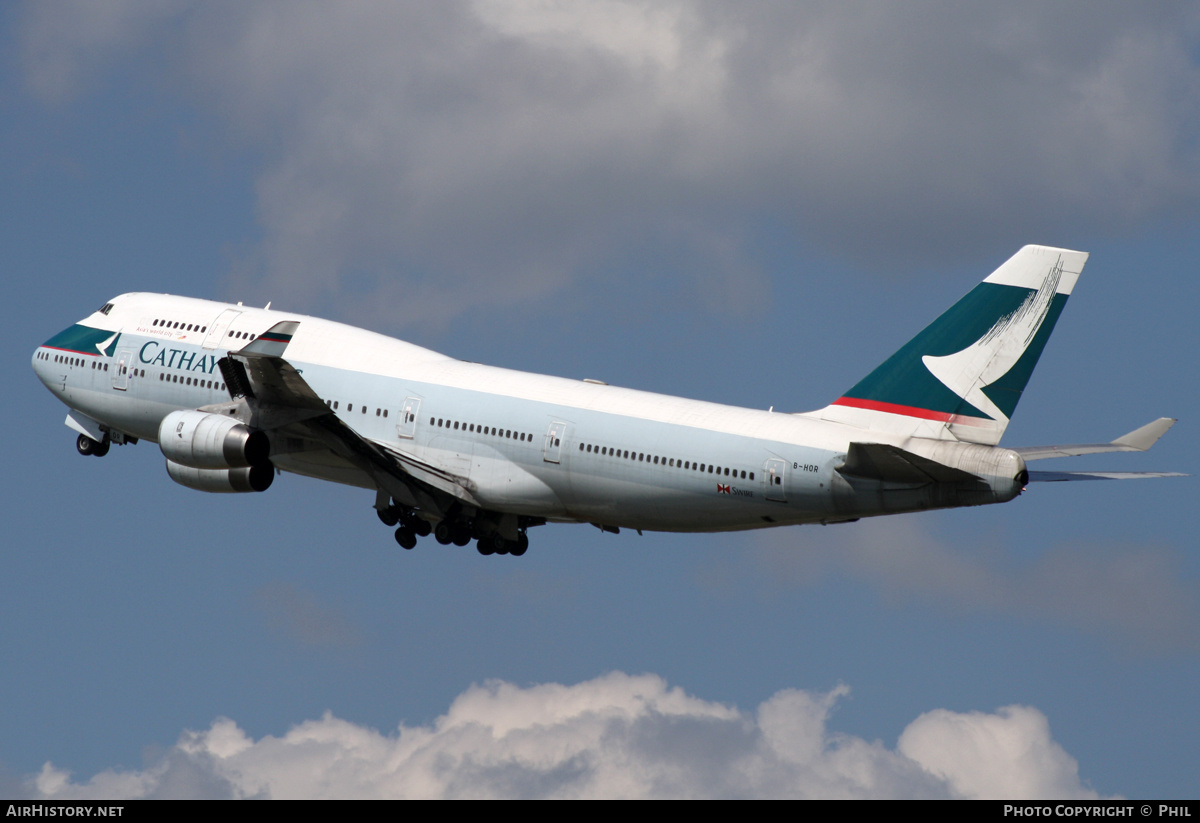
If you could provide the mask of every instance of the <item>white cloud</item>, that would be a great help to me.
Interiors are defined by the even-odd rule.
[[[981,798],[1011,797],[1034,798],[1062,797],[1068,799],[1093,795],[1082,791],[1078,784],[1076,761],[1051,740],[1047,718],[1031,707],[1011,706],[999,709],[995,714],[965,713],[937,710],[924,714],[906,728],[899,740],[898,751],[922,764],[929,772],[945,779],[966,796]]]
[[[855,797],[1080,798],[1097,796],[1080,782],[1076,762],[1052,740],[1047,719],[1034,708],[1011,706],[992,714],[934,711],[917,718],[903,733],[896,749],[829,730],[829,715],[847,687],[820,695],[792,689],[779,692],[750,713],[688,695],[655,676],[613,673],[574,686],[544,684],[525,688],[497,681],[467,689],[435,723],[384,734],[327,715],[292,728],[284,735],[253,740],[230,719],[218,719],[206,731],[186,733],[160,761],[139,772],[106,771],[81,784],[48,762],[31,783],[36,797],[45,799],[170,797],[301,798],[603,797],[620,798],[718,797]]]
[[[237,270],[238,290],[288,295],[307,307],[332,297],[389,322],[439,322],[477,310],[513,311],[587,277],[620,287],[628,278],[695,277],[698,288],[680,290],[722,311],[752,308],[767,286],[743,239],[766,225],[828,252],[893,267],[946,255],[1008,252],[1020,242],[1059,242],[1078,225],[1117,232],[1200,201],[1196,130],[1200,108],[1200,74],[1194,58],[1200,12],[1186,5],[1147,8],[1083,4],[800,4],[617,0],[481,0],[437,3],[142,3],[30,3],[22,20],[23,63],[30,88],[50,101],[85,92],[110,66],[163,79],[221,119],[262,159],[256,185],[262,239]]]

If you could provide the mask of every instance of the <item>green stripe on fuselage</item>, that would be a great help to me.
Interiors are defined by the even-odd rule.
[[[940,412],[985,418],[989,417],[957,395],[930,372],[922,361],[922,356],[945,356],[961,351],[975,343],[1001,318],[1017,310],[1034,290],[985,282],[980,284],[843,396]],[[1010,418],[1060,314],[1066,303],[1067,294],[1056,294],[1038,332],[1016,364],[1002,377],[982,390],[1006,416]]]
[[[60,332],[42,345],[48,347],[97,356],[101,354],[98,345],[113,337],[114,332],[77,324]],[[111,354],[113,346],[109,345],[107,353]],[[113,340],[113,344],[118,343],[119,337]]]

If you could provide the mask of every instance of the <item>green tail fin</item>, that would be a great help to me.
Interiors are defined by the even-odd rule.
[[[1000,440],[1043,349],[1089,255],[1083,252],[1027,245],[891,357],[832,404],[814,415],[823,419],[891,433],[994,445]]]

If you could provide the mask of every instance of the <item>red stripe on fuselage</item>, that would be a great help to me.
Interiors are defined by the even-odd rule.
[[[833,405],[839,405],[912,417],[959,424],[984,426],[994,421],[985,418],[973,417],[890,403],[859,398],[841,397],[834,401]]]

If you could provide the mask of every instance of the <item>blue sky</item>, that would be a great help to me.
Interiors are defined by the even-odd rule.
[[[1006,446],[1108,440],[1164,414],[1181,420],[1152,453],[1081,458],[1069,467],[1194,472],[1200,456],[1195,407],[1200,199],[1200,16],[1188,5],[1019,4],[999,11],[935,4],[493,3],[436,4],[10,3],[0,15],[0,197],[12,465],[4,490],[7,574],[0,576],[0,786],[6,795],[570,794],[887,796],[948,794],[1198,796],[1200,565],[1194,479],[1040,485],[1007,505],[843,525],[708,536],[601,534],[588,526],[538,528],[525,558],[489,558],[432,544],[400,552],[364,492],[284,476],[265,495],[207,496],[169,483],[154,444],[114,449],[105,460],[79,459],[61,407],[36,381],[27,361],[35,346],[120,292],[143,290],[260,303],[362,325],[470,360],[761,408],[801,411],[825,406],[1026,242],[1086,249],[1092,256],[1004,438]]]

